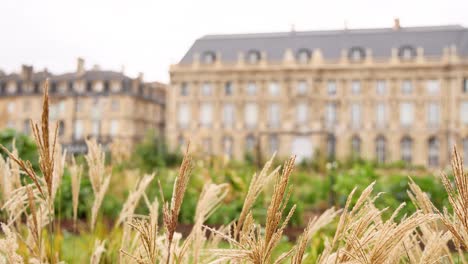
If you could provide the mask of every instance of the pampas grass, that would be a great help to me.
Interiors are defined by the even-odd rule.
[[[93,264],[117,261],[111,257],[117,243],[120,251],[120,263],[178,263],[247,263],[260,264],[289,262],[293,264],[303,263],[307,257],[309,244],[319,230],[327,226],[333,227],[333,234],[325,239],[324,248],[315,263],[324,264],[385,263],[455,263],[455,253],[450,251],[449,245],[453,243],[459,253],[456,257],[463,263],[467,263],[464,257],[468,243],[468,182],[461,158],[455,148],[453,158],[454,184],[445,173],[441,178],[454,213],[435,207],[426,193],[410,178],[408,195],[417,209],[415,213],[403,216],[397,221],[405,202],[392,212],[389,219],[382,217],[390,208],[379,209],[376,205],[382,195],[374,192],[375,182],[369,185],[358,195],[355,188],[349,195],[343,209],[332,208],[310,219],[302,234],[288,250],[277,252],[287,226],[295,211],[296,205],[290,203],[289,198],[293,188],[290,184],[291,174],[294,168],[295,157],[288,159],[283,166],[271,170],[274,156],[268,161],[260,172],[252,177],[239,216],[228,225],[217,228],[206,226],[205,222],[217,210],[223,210],[223,202],[228,193],[229,184],[205,183],[197,202],[192,230],[186,238],[176,231],[182,206],[192,170],[192,157],[187,149],[174,184],[171,200],[166,203],[160,186],[160,199],[149,200],[146,191],[157,174],[144,175],[129,194],[116,221],[112,230],[103,241],[104,235],[94,231],[100,210],[110,183],[112,167],[105,164],[106,155],[102,147],[94,139],[86,141],[88,152],[85,157],[93,196],[90,225],[90,240],[95,244],[86,257]],[[14,148],[11,152],[2,146],[8,155],[7,159],[0,158],[0,179],[2,195],[2,209],[6,217],[2,227],[4,235],[0,240],[0,261],[10,263],[58,263],[60,259],[60,239],[57,243],[53,237],[61,235],[61,230],[54,230],[53,225],[55,218],[54,203],[66,166],[71,175],[71,196],[75,231],[83,166],[77,164],[72,156],[70,164],[65,161],[66,154],[56,142],[57,129],[50,134],[48,115],[48,89],[46,84],[44,91],[43,111],[40,125],[31,122],[33,132],[38,148],[40,172],[36,172],[29,161],[22,160]],[[273,184],[264,223],[260,223],[252,213],[255,202],[264,190],[267,194]],[[116,143],[112,149],[114,162],[120,164],[127,153]],[[139,215],[134,212],[142,200],[150,212],[146,215]],[[20,182],[20,173],[25,174],[32,182]],[[162,226],[158,223],[160,201],[162,205]]]

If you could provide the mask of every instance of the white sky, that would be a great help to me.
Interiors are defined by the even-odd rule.
[[[46,67],[55,74],[75,70],[77,56],[85,58],[87,68],[91,68],[95,63],[106,69],[120,70],[125,64],[125,72],[131,76],[135,76],[142,71],[147,81],[157,80],[167,82],[169,66],[179,61],[195,39],[207,34],[289,31],[293,23],[296,30],[342,29],[346,20],[348,28],[391,27],[394,17],[399,17],[402,26],[457,24],[468,26],[468,0],[324,0],[320,1],[310,0],[229,0],[95,0],[0,0],[0,68],[7,72],[18,71],[22,64],[33,64],[36,70]]]

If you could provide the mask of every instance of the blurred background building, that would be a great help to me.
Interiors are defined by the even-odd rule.
[[[229,35],[209,35],[196,40],[179,63],[171,66],[170,75],[171,82],[167,102],[167,137],[169,146],[175,149],[189,140],[207,154],[224,155],[241,160],[246,153],[258,151],[267,155],[277,151],[281,157],[296,153],[299,159],[311,159],[319,152],[329,157],[343,159],[355,156],[382,162],[405,161],[409,163],[437,167],[448,164],[451,147],[456,143],[468,158],[468,30],[460,26],[401,27],[399,21],[395,20],[393,27],[374,29],[350,29],[323,31]]]
[[[142,74],[137,78],[132,79],[121,72],[103,70],[96,66],[89,70],[85,68],[85,60],[78,58],[75,72],[54,75],[46,70],[37,72],[30,66],[23,65],[21,72],[8,74],[0,73],[0,127],[7,127],[31,135],[30,119],[39,120],[42,110],[42,92],[46,79],[49,79],[50,107],[50,118],[52,122],[58,122],[58,135],[60,143],[72,153],[81,152],[86,150],[84,139],[88,137],[94,137],[101,143],[105,145],[116,140],[131,147],[136,142],[142,139],[149,130],[154,130],[156,135],[163,135],[164,127],[165,91],[165,85],[157,82],[145,83]]]

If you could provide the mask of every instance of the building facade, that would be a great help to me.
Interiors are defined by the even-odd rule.
[[[204,36],[196,41],[178,64],[172,65],[170,71],[171,83],[168,90],[167,123],[166,137],[173,150],[189,141],[207,154],[227,155],[235,159],[242,159],[246,153],[257,151],[267,155],[277,151],[280,156],[298,155],[298,159],[311,159],[319,153],[340,159],[356,156],[380,162],[406,161],[412,164],[439,167],[447,165],[454,143],[468,158],[468,29],[459,26],[412,27],[402,28],[396,20],[393,28],[278,33]]]
[[[90,70],[85,69],[84,60],[78,59],[76,72],[54,75],[46,71],[34,72],[33,66],[23,66],[21,73],[4,74],[0,76],[0,112],[3,118],[0,119],[0,128],[12,128],[30,135],[31,131],[29,120],[40,120],[42,109],[42,91],[47,78],[49,82],[50,106],[50,121],[58,123],[58,135],[59,141],[70,152],[82,152],[86,150],[84,139],[94,137],[101,143],[106,145],[116,139],[130,147],[135,143],[142,139],[149,130],[153,130],[158,135],[163,135],[164,128],[165,102],[165,85],[158,83],[147,83],[143,82],[142,76],[132,79],[121,72],[105,71],[96,66]]]

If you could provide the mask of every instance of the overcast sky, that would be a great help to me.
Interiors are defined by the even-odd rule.
[[[75,70],[76,58],[80,56],[84,58],[88,69],[97,64],[106,69],[120,70],[125,64],[125,72],[134,77],[140,72],[144,72],[145,80],[169,81],[169,65],[177,63],[196,39],[207,34],[289,31],[293,24],[296,30],[341,29],[347,20],[348,28],[391,27],[395,17],[399,17],[402,26],[457,24],[468,26],[468,0],[389,0],[385,1],[373,0],[264,0],[260,1],[250,0],[129,0],[125,1],[117,0],[0,0],[0,68],[7,72],[18,71],[22,64],[32,64],[37,69],[47,68],[55,73]]]

